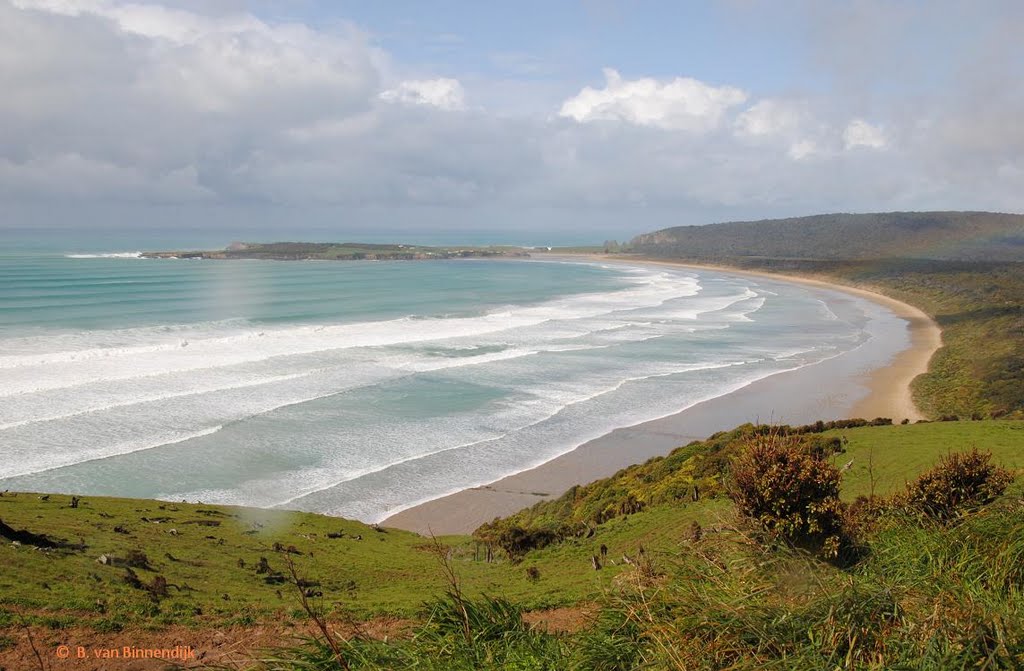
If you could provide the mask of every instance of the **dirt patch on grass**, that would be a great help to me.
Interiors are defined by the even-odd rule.
[[[523,620],[532,627],[553,633],[575,633],[585,628],[592,623],[598,612],[599,608],[593,604],[580,605],[523,613]]]
[[[0,629],[0,639],[8,643],[0,652],[0,671],[42,668],[47,671],[158,671],[179,666],[190,668],[224,667],[231,668],[245,668],[260,656],[261,651],[289,645],[312,635],[311,622],[269,622],[257,625],[198,628],[172,626],[157,630],[134,629],[108,634],[83,627],[54,630],[32,627],[30,631],[17,628]],[[413,622],[397,618],[379,618],[354,626],[350,623],[332,622],[331,627],[344,638],[359,634],[378,639],[406,636]],[[166,651],[164,655],[176,654],[169,658],[145,657],[148,651]]]

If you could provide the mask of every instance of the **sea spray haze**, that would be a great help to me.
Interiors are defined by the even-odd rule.
[[[103,255],[18,254],[0,258],[0,397],[0,488],[77,492],[299,508],[373,521],[422,501],[532,467],[612,430],[672,413],[774,373],[853,353],[877,334],[886,345],[872,354],[883,359],[906,345],[905,323],[872,303],[836,293],[773,281],[663,268],[539,261],[315,262],[145,260],[120,252]]]

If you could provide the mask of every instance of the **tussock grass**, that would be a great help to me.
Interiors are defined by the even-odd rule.
[[[845,570],[803,551],[771,540],[739,521],[650,559],[650,566],[636,566],[605,594],[599,617],[590,627],[573,635],[555,635],[525,627],[518,607],[504,600],[481,598],[461,602],[451,594],[428,604],[429,615],[410,639],[396,642],[350,640],[345,646],[353,669],[561,669],[611,671],[635,669],[711,670],[717,669],[1019,669],[1024,660],[1024,505],[1011,497],[949,525],[923,522],[918,516],[893,512],[881,519],[865,542],[867,551],[861,561]],[[266,669],[337,669],[327,645],[308,643],[295,649],[293,657],[264,664]],[[472,636],[465,636],[463,606],[468,614]]]
[[[309,638],[291,647],[268,652],[260,661],[260,667],[268,671],[362,669],[382,670],[401,669],[422,669],[426,671],[461,671],[511,669],[538,671],[556,671],[567,668],[568,649],[561,638],[528,627],[522,620],[522,608],[504,599],[482,597],[466,600],[450,592],[426,605],[427,618],[410,639],[390,642],[356,637],[347,641],[330,641],[324,637]],[[470,626],[467,636],[466,617]]]
[[[822,547],[799,542],[809,529],[801,523],[796,538],[761,519],[782,494],[752,478],[743,497],[740,483],[729,486],[744,503],[704,531],[679,538],[670,548],[640,550],[606,590],[596,622],[576,634],[554,635],[525,626],[519,606],[502,599],[464,597],[448,551],[436,553],[451,587],[445,597],[428,605],[426,618],[409,641],[387,642],[348,641],[352,668],[551,669],[622,671],[630,669],[701,670],[708,669],[1016,669],[1024,667],[1024,502],[1017,487],[1004,494],[1010,475],[977,451],[946,457],[906,487],[906,492],[844,510],[844,534],[857,545],[848,562],[826,561]],[[825,455],[806,452],[807,445],[777,434],[747,437],[745,451],[738,457],[740,481],[758,468],[769,474],[779,465],[795,467],[800,476],[779,480],[803,494],[779,509],[787,518],[817,507],[822,497],[838,505],[839,484],[833,467],[822,491],[805,485],[817,483]],[[956,489],[940,516],[919,500],[921,492],[935,493],[936,483]],[[324,668],[338,668],[327,655],[331,647],[315,643],[300,647],[298,658],[318,650]],[[775,451],[765,459],[766,444]]]
[[[501,557],[489,564],[468,537],[444,538],[443,544],[393,530],[379,532],[358,523],[305,514],[87,497],[78,509],[67,508],[67,497],[0,496],[0,518],[12,526],[88,547],[48,552],[0,544],[0,632],[6,645],[21,637],[19,612],[40,637],[85,624],[100,633],[181,623],[195,626],[258,625],[271,619],[317,635],[265,653],[259,665],[267,669],[340,669],[386,669],[862,669],[1024,668],[1024,508],[1020,478],[993,504],[968,506],[965,514],[935,520],[917,511],[878,505],[867,507],[854,539],[858,550],[853,564],[837,566],[741,520],[730,499],[702,488],[700,501],[691,500],[688,485],[671,494],[666,480],[688,484],[693,476],[711,480],[710,464],[729,464],[744,429],[633,468],[535,512],[578,520],[647,483],[657,495],[639,512],[617,515],[541,549],[526,551],[518,565]],[[808,435],[804,448],[842,446],[835,463],[855,462],[844,474],[839,493],[845,502],[870,493],[889,498],[954,449],[975,446],[992,452],[1000,464],[1019,469],[1024,451],[1024,424],[1010,420],[845,428]],[[144,551],[154,570],[136,570],[147,585],[157,574],[197,589],[158,598],[123,582],[124,569],[95,562],[101,552],[123,558],[133,549]],[[580,632],[552,633],[523,624],[522,611],[580,603],[597,604],[596,617]],[[335,640],[336,651],[302,608],[294,584],[269,584],[257,569],[260,556],[288,579],[290,558],[298,580],[319,582],[313,602]],[[411,619],[407,635],[376,641],[349,624],[382,612],[394,612]],[[602,544],[610,550],[600,571],[590,567]],[[222,522],[214,528],[185,522],[202,519]],[[291,544],[306,554],[288,553]]]

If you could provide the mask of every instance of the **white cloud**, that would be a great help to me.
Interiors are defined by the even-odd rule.
[[[44,197],[56,195],[82,200],[93,200],[99,197],[115,197],[162,202],[189,202],[209,199],[214,194],[197,183],[197,173],[193,165],[160,173],[147,174],[110,162],[87,158],[75,153],[70,153],[32,159],[20,164],[0,156],[0,191],[34,193]]]
[[[819,153],[819,148],[813,141],[807,140],[801,140],[791,144],[786,154],[793,160],[801,160]]]
[[[101,39],[110,51],[122,51],[123,69],[130,68],[131,87],[122,87],[118,93],[202,113],[245,113],[249,120],[262,116],[331,116],[357,98],[362,106],[376,85],[377,73],[373,65],[373,55],[358,31],[328,36],[297,24],[268,24],[251,15],[242,13],[208,16],[152,4],[117,3],[110,0],[73,1],[67,0],[15,0],[15,7],[36,11],[15,12],[14,20],[41,32],[40,38],[64,36],[68,42],[33,44],[24,58],[24,66],[59,65],[72,71],[97,60],[81,41],[87,36]],[[75,22],[48,20],[46,15],[78,18]],[[29,85],[41,85],[46,73],[40,72]]]
[[[734,125],[734,132],[739,140],[777,146],[780,151],[784,148],[787,156],[793,160],[801,160],[822,153],[822,144],[827,142],[828,127],[816,120],[810,110],[808,103],[797,100],[769,99],[759,101],[737,116]]]
[[[212,17],[167,7],[157,4],[116,3],[111,0],[12,0],[12,4],[19,9],[37,10],[70,17],[89,16],[101,17],[112,21],[124,32],[152,38],[159,38],[183,44],[195,41],[213,33],[236,33],[252,31],[269,30],[269,26],[249,14],[234,14],[218,17]]]
[[[380,94],[380,98],[385,101],[416,105],[427,105],[447,110],[461,110],[465,108],[465,97],[463,88],[458,80],[447,78],[438,78],[425,80],[409,80],[401,82],[395,88],[384,91]]]
[[[642,230],[671,224],[822,211],[951,207],[1024,209],[1020,188],[1024,100],[999,77],[990,89],[952,104],[871,102],[870,124],[855,100],[776,93],[754,100],[739,88],[683,78],[624,78],[610,69],[604,84],[565,99],[564,83],[511,78],[498,81],[470,72],[456,78],[435,78],[419,64],[395,64],[358,28],[336,24],[329,29],[269,21],[238,11],[214,14],[118,0],[0,0],[0,176],[1,226],[10,225],[15,205],[36,207],[47,219],[61,200],[74,215],[126,202],[142,210],[153,202],[217,208],[243,222],[256,215],[302,221],[315,209],[331,222],[353,220],[361,207],[374,222],[404,220],[408,229],[424,223],[430,211],[439,226],[459,221],[554,231],[574,217],[591,233],[601,218],[607,228]],[[486,108],[467,107],[465,81],[475,101],[486,100]],[[225,0],[220,7],[245,7],[238,0]],[[887,149],[885,161],[869,149]]]
[[[649,78],[625,80],[614,69],[604,69],[605,87],[601,89],[586,87],[562,104],[559,115],[581,122],[604,120],[623,121],[638,125],[674,130],[705,131],[715,128],[728,109],[745,101],[748,94],[737,88],[728,86],[716,87],[691,78],[676,78],[665,83]]]
[[[170,198],[176,188],[182,199],[256,197],[289,192],[283,184],[261,193],[265,184],[253,179],[265,162],[285,158],[302,145],[302,128],[335,132],[372,125],[361,121],[373,107],[378,89],[377,55],[357,30],[343,28],[328,35],[297,24],[268,24],[248,14],[209,16],[151,5],[18,0],[18,6],[0,0],[0,86],[4,91],[4,104],[0,106],[0,186],[13,196],[45,193],[48,182],[52,193],[86,197],[90,191],[65,182],[94,186],[95,199]]]
[[[806,113],[802,106],[798,104],[774,99],[766,99],[756,103],[738,116],[735,123],[736,132],[741,136],[754,137],[777,135],[790,135],[799,131],[807,122]]]
[[[881,128],[873,125],[861,119],[853,119],[846,127],[843,133],[844,147],[849,150],[859,147],[865,147],[873,149],[885,149],[888,144],[886,137]]]

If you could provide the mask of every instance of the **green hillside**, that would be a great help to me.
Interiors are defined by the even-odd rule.
[[[37,640],[52,646],[85,629],[114,640],[136,630],[185,625],[198,631],[221,627],[247,628],[286,623],[306,631],[308,618],[298,592],[307,592],[329,621],[364,620],[387,615],[410,619],[411,627],[428,626],[450,584],[445,578],[444,561],[450,564],[465,599],[485,605],[484,595],[500,595],[514,612],[535,611],[543,623],[546,608],[562,607],[575,614],[570,635],[523,634],[525,641],[542,646],[549,666],[484,665],[478,668],[564,668],[583,636],[608,636],[601,613],[622,617],[621,600],[637,596],[630,586],[646,571],[654,571],[665,588],[677,589],[673,571],[688,571],[695,528],[708,537],[706,561],[734,561],[743,566],[753,557],[728,494],[728,465],[749,438],[768,429],[746,425],[633,467],[478,531],[475,537],[444,537],[441,553],[428,538],[319,515],[194,504],[86,497],[73,508],[70,495],[6,494],[0,498],[3,543],[0,547],[0,646],[0,662],[19,651],[26,624]],[[853,461],[843,479],[843,495],[848,501],[873,489],[879,495],[894,492],[952,450],[989,449],[1000,463],[1015,470],[1024,467],[1024,422],[978,421],[873,426],[860,422],[779,429],[796,436],[805,448],[825,454],[838,464]],[[750,571],[761,572],[768,562],[813,568],[814,579],[843,584],[859,571],[790,558],[773,550]],[[370,639],[363,643],[369,656],[426,654],[424,633],[384,647]],[[515,527],[525,532],[515,538],[541,538],[535,532],[557,531],[531,549],[528,542],[507,554],[499,531]],[[1020,523],[1024,508],[1005,509],[1001,524]],[[757,582],[730,588],[757,590]],[[493,560],[487,562],[487,545],[491,545]],[[339,668],[329,659],[321,668]]]
[[[676,259],[729,266],[739,269],[803,275],[874,290],[915,305],[930,315],[942,329],[944,345],[931,360],[929,372],[914,381],[914,400],[928,417],[1024,417],[1024,216],[967,212],[855,214],[833,215],[672,228],[636,237],[630,250],[647,258]]]
[[[744,257],[815,259],[857,259],[912,258],[949,260],[1024,261],[1024,215],[981,212],[893,212],[866,214],[827,214],[784,219],[720,223],[703,226],[679,226],[637,236],[629,245],[634,252],[693,259],[726,259]]]
[[[890,261],[843,264],[827,273],[841,281],[872,288],[920,307],[934,319],[942,330],[943,346],[931,360],[928,373],[914,381],[913,392],[919,407],[932,417],[951,415],[963,417],[1002,416],[1024,417],[1024,263]]]
[[[846,420],[799,427],[781,427],[745,425],[675,449],[667,455],[625,468],[611,477],[573,488],[558,499],[540,502],[521,512],[481,527],[474,536],[498,544],[519,538],[524,546],[532,540],[539,545],[580,534],[580,530],[663,506],[700,508],[707,499],[721,499],[725,493],[725,479],[729,463],[752,434],[780,431],[794,436],[808,449],[831,455],[834,462],[852,462],[842,486],[845,498],[868,494],[873,481],[875,495],[890,495],[949,452],[977,447],[989,451],[1008,467],[1024,469],[1024,423],[1018,421],[942,422],[894,426],[886,420]]]
[[[1024,463],[1024,423],[984,421],[869,426],[756,427],[748,425],[678,449],[667,457],[654,459],[477,531],[480,542],[501,544],[510,539],[508,569],[537,570],[539,585],[554,565],[579,566],[589,555],[592,573],[616,576],[574,613],[578,616],[567,629],[528,613],[514,600],[475,597],[455,579],[445,594],[429,604],[427,621],[417,625],[411,638],[386,642],[369,637],[332,641],[327,637],[270,656],[261,667],[271,669],[581,669],[874,669],[1019,668],[1024,659],[1024,515],[1019,482],[993,503],[963,509],[955,519],[940,523],[917,515],[911,498],[877,498],[903,491],[906,483],[954,451],[977,445],[1019,474]],[[781,541],[740,515],[724,491],[730,488],[729,464],[759,439],[793,438],[794,450],[841,462],[842,498],[856,503],[843,509],[856,543],[846,558],[838,562]],[[694,482],[707,485],[695,502],[691,496]],[[453,561],[455,577],[465,566]],[[534,539],[542,549],[523,547]],[[863,498],[873,488],[876,498]]]

